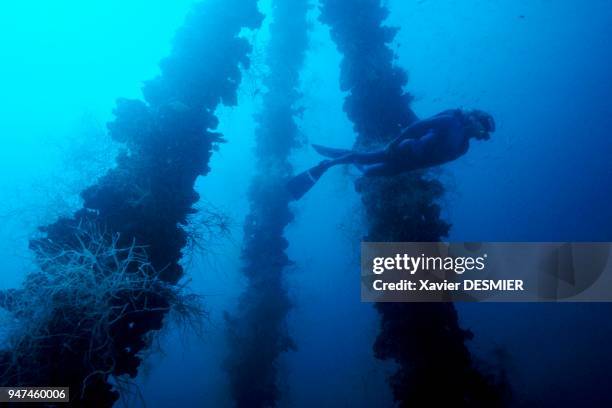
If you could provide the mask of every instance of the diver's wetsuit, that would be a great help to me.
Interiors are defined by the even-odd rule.
[[[404,130],[401,135],[385,148],[371,152],[347,152],[343,155],[320,163],[321,171],[338,164],[354,164],[362,170],[365,176],[390,176],[409,171],[435,166],[452,161],[465,154],[468,150],[470,134],[466,131],[465,121],[461,109],[445,111],[431,118],[417,122]]]

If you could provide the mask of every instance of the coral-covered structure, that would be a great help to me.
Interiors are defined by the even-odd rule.
[[[307,0],[274,0],[272,4],[272,19],[266,58],[268,72],[263,81],[266,90],[262,100],[262,108],[257,118],[256,141],[256,172],[249,192],[250,210],[244,224],[243,272],[247,281],[247,286],[239,301],[239,305],[235,314],[227,316],[229,342],[231,353],[225,363],[230,377],[232,395],[237,407],[264,407],[275,406],[279,396],[277,381],[277,360],[280,354],[291,349],[294,345],[287,331],[286,316],[291,306],[282,274],[290,262],[285,252],[288,243],[284,237],[284,229],[293,219],[289,206],[289,197],[285,192],[285,185],[292,172],[289,157],[292,148],[297,145],[298,129],[295,120],[297,111],[299,76],[307,44]]]
[[[107,236],[117,249],[116,256],[124,258],[132,247],[147,255],[144,270],[142,255],[126,265],[125,258],[117,260],[124,273],[154,273],[156,282],[166,288],[176,285],[183,273],[179,261],[188,237],[183,227],[199,196],[193,189],[196,178],[209,172],[208,163],[214,143],[221,140],[221,135],[213,132],[218,123],[213,111],[221,103],[231,105],[236,103],[236,91],[241,79],[241,67],[248,67],[251,45],[239,35],[244,28],[256,28],[260,23],[261,17],[255,0],[208,0],[196,5],[175,38],[171,55],[160,63],[161,75],[143,85],[144,101],[120,99],[114,112],[115,118],[108,126],[111,137],[124,146],[115,166],[93,186],[82,192],[83,208],[70,217],[41,228],[44,236],[30,243],[43,271],[69,261],[74,262],[74,257],[66,258],[65,254],[93,247],[88,233],[83,234],[83,225],[94,225],[107,233],[95,237]],[[14,349],[0,354],[0,377],[2,385],[26,385],[69,386],[74,406],[111,406],[119,396],[109,381],[111,377],[136,376],[141,360],[140,353],[149,346],[151,332],[162,327],[163,320],[172,303],[163,290],[138,294],[138,285],[106,299],[114,314],[103,329],[107,331],[104,344],[93,344],[98,348],[91,353],[92,337],[66,338],[73,328],[67,326],[84,310],[67,307],[65,303],[55,305],[45,333],[33,347],[33,354],[20,360],[14,357],[25,355]],[[11,299],[27,296],[28,292],[16,291],[9,294]],[[65,284],[82,285],[87,283],[75,281]],[[10,303],[5,300],[5,307],[10,310]]]
[[[445,303],[431,304],[381,303],[376,305],[380,318],[380,332],[374,346],[375,355],[379,358],[396,362],[399,367],[389,380],[395,400],[403,407],[414,406],[497,406],[501,404],[500,394],[475,367],[465,343],[473,335],[459,327],[456,310],[452,304]],[[383,25],[389,11],[378,0],[321,0],[321,21],[330,26],[332,37],[343,57],[341,64],[341,90],[348,92],[343,107],[351,121],[358,136],[356,148],[378,147],[398,136],[402,128],[412,123],[416,118],[410,107],[411,97],[403,89],[407,82],[407,74],[394,64],[394,54],[389,45],[397,30]],[[413,241],[438,241],[448,233],[449,225],[440,218],[440,208],[435,202],[443,193],[443,185],[419,172],[390,178],[362,179],[355,184],[365,206],[368,235],[363,239],[374,242]]]

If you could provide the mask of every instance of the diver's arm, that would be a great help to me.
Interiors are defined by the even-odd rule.
[[[414,150],[414,148],[418,149],[419,146],[434,145],[439,141],[435,140],[440,136],[440,132],[434,130],[430,130],[423,136],[419,138],[411,138],[402,140],[397,146],[396,150],[400,151],[404,151],[407,146],[411,145]]]
[[[455,118],[453,111],[449,111],[449,113],[440,114],[428,119],[417,122],[405,129],[400,136],[395,139],[388,145],[387,149],[390,150],[396,149],[402,142],[408,139],[417,139],[428,136],[432,136],[432,133],[437,133],[437,131],[448,127]]]

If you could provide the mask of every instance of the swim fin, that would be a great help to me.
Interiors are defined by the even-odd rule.
[[[316,183],[325,172],[329,169],[330,165],[329,166],[330,161],[324,161],[308,170],[305,171],[293,177],[287,184],[287,189],[294,200],[298,200],[306,194]]]
[[[336,158],[344,156],[351,153],[351,150],[344,149],[332,148],[316,144],[312,144],[312,146],[316,152],[317,151],[320,155],[330,158]]]

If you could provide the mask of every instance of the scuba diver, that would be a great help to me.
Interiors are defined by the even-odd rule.
[[[418,121],[403,130],[401,135],[388,144],[385,148],[369,152],[359,152],[316,145],[312,146],[320,155],[331,158],[292,178],[287,185],[289,191],[294,200],[298,200],[311,189],[318,180],[329,168],[341,164],[354,164],[366,177],[377,176],[394,176],[402,173],[435,166],[455,160],[467,152],[470,139],[489,140],[491,132],[495,132],[495,122],[492,116],[485,112],[478,110],[453,109],[442,112],[428,119]]]

